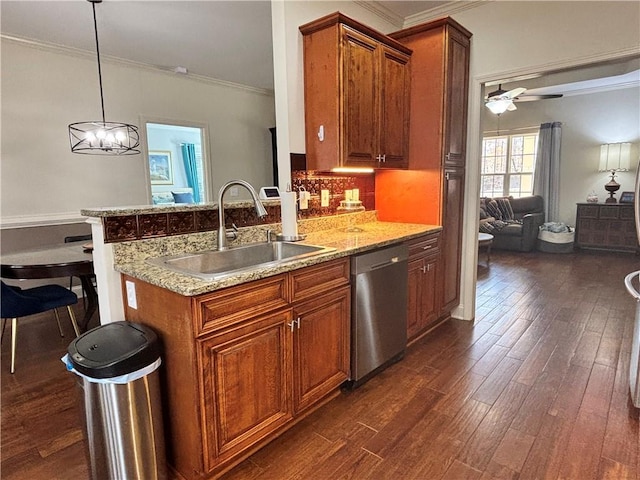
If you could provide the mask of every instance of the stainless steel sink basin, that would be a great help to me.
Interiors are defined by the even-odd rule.
[[[216,280],[227,276],[262,267],[274,266],[287,262],[293,261],[334,251],[335,248],[286,242],[266,242],[245,245],[231,248],[221,251],[209,251],[171,256],[167,256],[147,259],[149,263],[163,267],[176,272],[210,280]]]

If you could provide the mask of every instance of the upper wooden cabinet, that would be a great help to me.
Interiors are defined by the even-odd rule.
[[[410,115],[411,133],[409,152],[409,168],[414,169],[425,169],[449,167],[465,167],[467,116],[470,32],[452,19],[448,17],[389,34],[390,36],[413,50],[412,59],[411,111]]]
[[[300,27],[304,40],[305,119],[307,168],[311,170],[327,170],[340,167],[407,168],[408,162],[410,64],[411,50],[386,36],[339,13],[335,13]]]

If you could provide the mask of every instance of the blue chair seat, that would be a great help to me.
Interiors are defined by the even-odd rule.
[[[55,314],[61,336],[64,336],[60,323],[57,308],[66,306],[76,335],[77,337],[80,332],[71,306],[77,303],[78,299],[76,294],[64,287],[54,284],[25,289],[7,285],[1,281],[1,294],[0,317],[4,319],[2,330],[3,335],[7,318],[12,318],[12,349],[11,374],[15,372],[15,358],[17,331],[17,319],[23,317],[53,310]]]

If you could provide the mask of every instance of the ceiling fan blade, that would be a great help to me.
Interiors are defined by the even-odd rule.
[[[507,108],[507,111],[513,111],[517,110],[517,108],[516,106],[512,101]]]
[[[526,91],[526,88],[519,87],[519,88],[514,89],[507,92],[506,92],[505,96],[512,99],[520,95]]]
[[[560,98],[564,95],[560,94],[549,94],[545,95],[526,95],[517,97],[513,99],[513,101],[518,102],[522,102],[542,100],[547,99]]]

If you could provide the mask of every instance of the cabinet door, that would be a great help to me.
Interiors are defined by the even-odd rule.
[[[348,378],[350,361],[350,287],[346,286],[327,294],[294,306],[294,316],[297,323],[294,331],[293,348],[294,370],[294,411],[297,413],[312,405],[333,391]]]
[[[202,375],[203,447],[205,454],[205,471],[210,471],[217,465],[240,453],[284,425],[292,419],[291,391],[291,334],[287,325],[292,319],[291,310],[287,309],[248,321],[237,328],[230,328],[197,342]]]
[[[424,260],[422,256],[408,260],[408,289],[407,338],[410,339],[421,332],[422,324],[421,320],[422,306],[422,287]]]
[[[433,323],[438,319],[439,307],[437,300],[438,256],[428,256],[420,255],[409,260],[408,267],[408,304],[407,335],[409,339],[417,336],[423,332]]]
[[[441,277],[440,312],[448,314],[459,302],[459,294],[462,240],[462,221],[464,197],[464,169],[449,168],[444,171],[444,189],[442,225],[442,247],[441,262],[442,268]]]
[[[437,285],[439,260],[438,256],[431,256],[424,259],[424,268],[422,272],[421,311],[421,318],[422,328],[427,328],[438,319],[439,307],[437,300]]]
[[[467,120],[469,47],[469,39],[455,28],[446,28],[448,51],[446,74],[446,96],[444,140],[444,162],[446,166],[452,166],[465,167],[465,161]]]
[[[380,79],[380,121],[378,126],[379,130],[379,152],[382,156],[382,161],[377,164],[380,168],[406,168],[408,164],[408,149],[410,97],[409,93],[410,83],[409,57],[386,46],[381,46]]]
[[[342,113],[344,120],[342,140],[343,164],[351,166],[373,166],[377,163],[375,159],[378,154],[377,135],[378,112],[379,108],[378,99],[378,83],[377,54],[378,44],[370,38],[343,26],[342,30],[343,34],[343,74]]]

